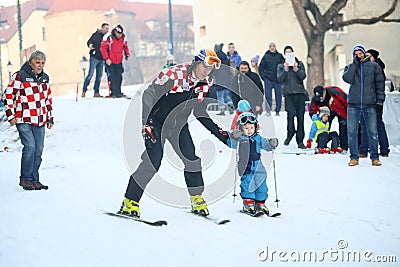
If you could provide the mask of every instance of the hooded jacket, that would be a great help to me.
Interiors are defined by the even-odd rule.
[[[122,34],[121,38],[118,39],[115,35],[113,30],[112,33],[105,34],[102,41],[100,49],[104,60],[110,59],[113,65],[114,64],[118,64],[122,63],[123,59],[123,53],[125,53],[125,56],[130,56],[130,53],[125,35],[126,34]]]
[[[47,123],[53,123],[52,109],[52,96],[49,81],[49,76],[43,71],[36,77],[28,62],[25,62],[21,68],[22,69],[13,75],[9,84],[4,93],[4,105],[8,122],[16,117],[17,123],[26,123],[41,127]]]
[[[325,98],[322,103],[318,98],[313,96],[311,101],[309,114],[311,118],[313,115],[318,113],[320,107],[324,106],[328,106],[332,112],[336,113],[336,114],[344,119],[347,119],[347,94],[342,90],[338,87],[334,86],[325,86],[326,93]]]
[[[384,79],[381,67],[376,63],[371,61],[368,55],[363,61],[359,62],[357,60],[353,60],[353,62],[345,67],[344,72],[342,77],[345,82],[350,84],[350,87],[348,95],[348,106],[352,107],[363,108],[369,108],[374,107],[378,104],[382,105],[385,99],[384,86]]]

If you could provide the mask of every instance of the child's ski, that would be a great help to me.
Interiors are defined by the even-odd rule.
[[[259,217],[264,215],[265,213],[263,211],[259,211],[254,213],[252,213],[242,210],[238,210],[239,213],[242,213],[248,215],[252,217]]]

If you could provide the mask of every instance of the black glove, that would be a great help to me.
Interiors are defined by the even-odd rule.
[[[275,149],[278,145],[279,143],[277,138],[270,138],[269,141],[270,146],[271,144],[272,149]]]
[[[151,148],[151,145],[157,142],[157,140],[154,134],[153,127],[148,125],[144,125],[142,129],[142,133],[145,143],[146,146],[150,146]]]
[[[225,131],[221,129],[219,129],[219,133],[221,134],[222,138],[218,138],[224,143],[227,144],[227,140],[229,139],[229,132]]]
[[[353,62],[354,65],[359,65],[359,62],[362,60],[358,57],[354,57]]]
[[[128,60],[129,56],[125,56],[125,60]]]
[[[382,103],[378,102],[376,106],[376,112],[379,114],[383,114],[383,107]]]
[[[241,135],[242,137],[243,133],[241,130],[233,130],[229,135],[230,138],[233,139],[238,140],[240,137]]]

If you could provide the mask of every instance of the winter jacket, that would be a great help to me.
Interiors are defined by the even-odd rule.
[[[225,53],[223,51],[219,50],[216,53],[218,57],[221,61],[221,67],[220,69],[216,69],[213,71],[214,79],[215,77],[215,81],[214,83],[219,86],[216,87],[216,91],[225,90],[223,89],[229,88],[231,81],[232,76],[230,70],[229,66],[230,68],[229,60]]]
[[[260,63],[259,68],[259,72],[262,79],[265,80],[267,79],[275,83],[278,83],[277,74],[277,66],[285,61],[283,56],[281,53],[277,52],[273,53],[268,50],[264,55]]]
[[[329,121],[325,122],[323,122],[319,115],[320,114],[314,114],[312,117],[312,123],[310,131],[309,138],[311,140],[317,141],[317,139],[318,135],[324,132],[330,133],[329,132]]]
[[[178,130],[188,123],[188,117],[193,113],[194,117],[207,129],[220,140],[226,144],[228,137],[222,134],[222,130],[212,120],[207,112],[207,101],[203,101],[209,90],[210,86],[207,81],[201,81],[195,78],[192,73],[192,66],[179,64],[162,70],[153,82],[144,92],[142,98],[142,124],[163,126],[164,129],[174,129]]]
[[[260,161],[261,149],[268,151],[272,151],[272,148],[267,138],[263,137],[257,133],[249,137],[242,135],[239,140],[231,139],[228,140],[228,146],[235,149],[238,148],[238,157],[239,155],[238,164],[238,170],[240,175],[247,174],[251,172],[251,168],[255,162]]]
[[[123,53],[125,53],[125,56],[129,57],[130,53],[125,35],[123,33],[121,38],[117,39],[115,35],[109,33],[104,35],[101,45],[100,49],[103,56],[104,60],[110,59],[113,65],[114,64],[118,64],[122,63],[123,59]]]
[[[311,101],[309,115],[311,117],[319,112],[319,108],[323,106],[328,106],[332,112],[336,113],[339,116],[344,119],[347,119],[347,94],[343,90],[338,87],[334,86],[325,86],[326,95],[324,101],[322,102],[314,96],[313,96]]]
[[[36,77],[31,68],[28,62],[25,62],[20,71],[16,72],[12,77],[10,82],[4,93],[4,106],[8,122],[16,117],[18,123],[26,123],[41,127],[47,123],[53,123],[52,109],[52,96],[49,81],[49,76],[45,73],[43,71]]]
[[[354,59],[352,63],[346,66],[342,77],[345,82],[350,84],[350,87],[348,95],[348,106],[352,107],[363,108],[369,108],[374,107],[378,104],[382,105],[385,99],[384,86],[384,80],[382,70],[380,66],[377,63],[370,61],[369,57],[366,57],[363,61],[359,62]]]
[[[304,86],[303,81],[306,77],[306,74],[304,64],[296,59],[298,63],[298,67],[297,71],[293,71],[293,67],[288,67],[290,68],[286,71],[284,68],[284,64],[282,63],[278,65],[277,72],[277,78],[278,82],[283,84],[283,88],[282,92],[284,96],[292,94],[302,94],[307,95],[307,91],[306,91]]]
[[[94,49],[91,49],[89,52],[90,56],[100,60],[103,60],[103,58],[100,48],[102,41],[104,35],[100,29],[99,29],[95,32],[94,32],[88,40],[87,42],[87,46],[90,47],[90,45],[92,45]]]
[[[228,51],[226,54],[228,59],[233,61],[234,63],[235,61],[235,66],[237,69],[242,61],[241,57],[236,50],[235,52],[234,50],[234,54],[232,55],[230,55]]]
[[[261,107],[263,103],[263,99],[264,89],[261,81],[259,75],[250,70],[246,74],[238,73],[232,80],[232,91],[238,95],[241,99],[245,99],[249,102],[252,109],[255,113],[255,106],[260,106]],[[262,109],[259,111],[262,112]]]

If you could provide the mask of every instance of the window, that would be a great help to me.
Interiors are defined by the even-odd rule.
[[[160,45],[156,45],[155,48],[155,54],[158,56],[162,55],[162,50]]]
[[[205,37],[206,35],[206,26],[201,26],[200,29],[200,37]]]
[[[45,27],[42,27],[42,38],[43,42],[46,42],[46,32]]]
[[[146,44],[142,44],[140,47],[139,55],[144,57],[147,56],[147,48]]]
[[[340,13],[331,20],[333,21],[330,21],[330,24],[333,25],[332,29],[329,30],[329,33],[332,34],[338,34],[336,35],[342,34],[346,34],[347,32],[347,27],[338,27],[334,25],[340,22],[343,22],[345,19],[345,15],[344,13]]]

